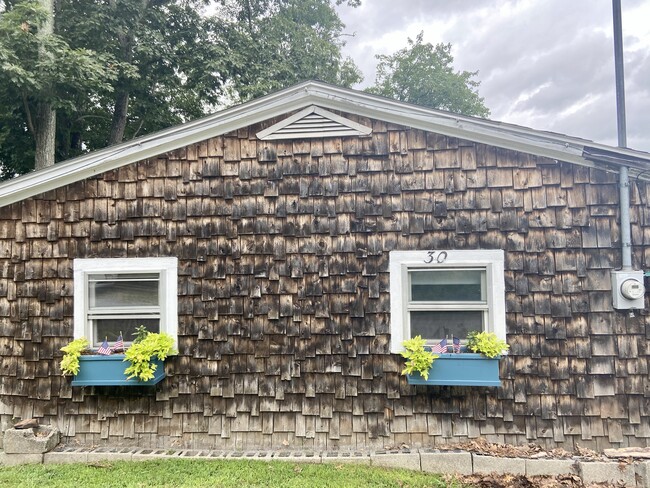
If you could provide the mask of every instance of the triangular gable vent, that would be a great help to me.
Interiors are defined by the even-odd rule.
[[[338,136],[350,136],[367,135],[371,133],[371,128],[337,115],[327,110],[315,106],[311,106],[262,131],[257,133],[257,137],[262,140],[271,140],[301,138],[320,138]]]

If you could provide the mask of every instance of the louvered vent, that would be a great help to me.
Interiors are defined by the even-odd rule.
[[[257,137],[262,140],[294,139],[305,138],[320,138],[336,136],[351,136],[366,135],[371,133],[371,128],[357,123],[316,106],[312,106],[264,130],[257,133]]]

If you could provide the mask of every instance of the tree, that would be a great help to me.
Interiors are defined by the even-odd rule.
[[[409,38],[407,47],[397,51],[392,55],[377,55],[378,63],[375,85],[367,90],[372,93],[415,104],[472,116],[487,117],[489,112],[477,90],[480,82],[472,80],[479,72],[455,72],[453,68],[453,58],[450,44],[438,44],[434,46],[430,43],[423,43],[423,31],[414,40]]]
[[[343,25],[330,0],[235,0],[225,2],[222,17],[231,21],[226,25],[228,44],[234,47],[228,62],[233,98],[238,101],[245,101],[308,79],[316,79],[348,87],[363,80],[360,71],[350,58],[343,58],[341,51],[342,45]],[[347,2],[352,6],[358,6],[358,0]],[[344,0],[339,0],[335,3],[340,4]]]
[[[110,90],[98,91],[93,98],[84,101],[83,113],[73,116],[66,122],[71,132],[70,143],[77,144],[81,139],[87,149],[95,149],[158,130],[204,115],[206,108],[217,104],[222,94],[226,71],[224,67],[225,49],[219,30],[212,19],[202,14],[203,0],[99,0],[79,2],[62,0],[64,28],[73,45],[90,47],[115,59],[118,74]]]
[[[21,172],[33,165],[24,160],[24,156],[33,157],[37,169],[54,163],[56,109],[72,105],[70,98],[75,93],[111,88],[107,82],[113,77],[111,70],[106,68],[106,59],[85,49],[74,49],[61,37],[54,33],[53,0],[28,0],[14,2],[4,2],[0,19],[0,103],[3,108],[0,112],[3,127],[0,133],[0,152],[2,167],[2,177],[12,177],[15,171]],[[25,133],[31,134],[33,148],[16,147],[16,142],[22,143],[26,140]],[[20,154],[7,154],[6,143]],[[20,124],[14,123],[20,115]]]
[[[159,130],[202,116],[218,107],[256,97],[312,77],[348,86],[362,79],[354,63],[341,55],[343,25],[332,6],[340,0],[220,0],[217,15],[209,15],[205,6],[213,2],[205,0],[56,0],[55,34],[46,36],[49,65],[38,59],[39,43],[44,44],[36,35],[42,22],[43,9],[38,7],[36,0],[0,0],[0,172],[9,177],[33,168],[34,142],[24,136],[32,133],[34,110],[40,100],[50,101],[57,113],[56,161]],[[14,103],[22,97],[28,101],[27,105]],[[26,21],[21,9],[33,17]],[[353,7],[359,0],[347,0]],[[29,43],[22,38],[30,34]],[[20,29],[28,25],[27,33]]]

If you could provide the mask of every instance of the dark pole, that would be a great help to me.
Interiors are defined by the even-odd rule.
[[[613,0],[614,53],[616,90],[617,113],[618,143],[618,147],[627,147],[626,132],[625,92],[623,51],[622,32],[621,0]]]
[[[621,0],[613,0],[614,47],[617,112],[618,140],[618,146],[622,148],[627,147],[626,132],[624,72],[622,37]],[[630,212],[629,177],[627,166],[621,165],[619,172],[619,195],[621,230],[622,266],[622,270],[632,270],[632,254]]]

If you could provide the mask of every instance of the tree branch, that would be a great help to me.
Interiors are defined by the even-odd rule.
[[[144,122],[144,121],[142,118],[138,127],[134,133],[132,139],[134,139],[136,138],[138,133],[142,127]]]
[[[22,95],[22,99],[24,108],[26,114],[28,130],[33,134],[35,134],[36,133],[31,114],[31,111],[28,104],[27,98],[24,92],[20,95]]]

